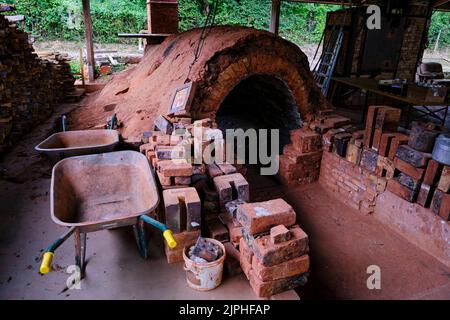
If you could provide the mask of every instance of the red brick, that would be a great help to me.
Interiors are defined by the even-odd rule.
[[[377,166],[378,160],[378,155],[376,151],[369,149],[363,149],[361,156],[360,166],[364,168],[371,172],[375,172]]]
[[[441,164],[436,161],[432,159],[430,159],[427,165],[427,166],[424,177],[423,182],[424,183],[431,186],[435,186],[438,183],[440,175],[442,171],[443,167]]]
[[[232,174],[237,172],[236,168],[232,165],[228,163],[218,163],[217,165],[220,170],[221,170],[223,174],[227,175]]]
[[[155,150],[157,159],[160,160],[180,159],[184,159],[186,156],[186,151],[184,147],[180,146],[156,146]]]
[[[240,264],[240,254],[239,252],[233,244],[229,242],[225,242],[224,245],[226,253],[226,257],[225,259],[224,266],[225,270],[229,276],[233,276],[241,273],[242,271]]]
[[[388,181],[387,186],[387,190],[391,192],[401,198],[409,202],[414,202],[416,198],[417,194],[417,192],[408,188],[405,186],[401,184],[394,178],[389,180]]]
[[[185,186],[189,186],[191,182],[191,177],[189,176],[185,177],[174,177],[174,181],[175,185]]]
[[[391,144],[391,143],[396,136],[396,134],[394,133],[384,133],[383,135],[382,133],[380,144],[378,150],[378,154],[381,156],[386,157],[388,156]]]
[[[422,124],[416,122],[412,126],[410,133],[410,137],[408,145],[414,149],[423,152],[432,152],[436,137],[440,132],[429,128],[428,128]]]
[[[429,185],[422,183],[417,199],[417,203],[422,206],[426,208],[427,208],[430,206],[433,194],[433,192],[434,188]]]
[[[263,202],[253,203],[246,203],[240,206],[237,211],[237,216],[238,220],[244,228],[246,228],[249,234],[253,235],[270,230],[271,227],[281,224],[288,226],[295,224],[296,219],[296,215],[294,210],[287,202],[282,199],[276,199]]]
[[[450,166],[444,166],[444,167],[441,174],[437,188],[445,193],[449,193],[450,191]]]
[[[151,143],[142,144],[139,148],[140,152],[147,156],[148,151],[154,151],[155,149],[155,143],[151,142]]]
[[[401,172],[406,174],[412,178],[416,180],[418,180],[422,179],[423,175],[424,175],[425,169],[421,168],[417,168],[397,157],[394,160],[394,164],[395,168]]]
[[[164,186],[171,186],[172,184],[172,178],[170,177],[165,177],[162,173],[158,172],[157,173],[158,179],[161,185]]]
[[[168,177],[183,176],[191,176],[193,172],[192,165],[185,160],[183,159],[180,159],[176,160],[166,160],[158,161],[157,163],[158,171],[161,172],[164,176]]]
[[[292,145],[295,149],[301,153],[307,153],[317,151],[319,151],[321,147],[321,136],[317,133],[308,130],[302,129],[297,129],[295,130],[291,130],[290,134],[291,138]]]
[[[375,174],[381,177],[385,177],[388,179],[390,179],[394,177],[395,168],[393,162],[389,159],[386,157],[378,156],[377,164],[377,168],[375,172]]]
[[[283,242],[290,240],[291,236],[289,229],[285,228],[287,227],[283,225],[278,225],[276,226],[271,228],[270,231],[270,237],[271,241],[275,244]]]
[[[407,145],[402,145],[397,148],[396,157],[401,159],[415,167],[420,168],[426,167],[429,160],[431,159],[432,155],[429,153],[424,153],[411,148]]]
[[[251,246],[255,254],[264,266],[272,266],[306,254],[308,251],[308,237],[304,231],[298,226],[295,226],[290,229],[291,233],[291,240],[277,244],[273,244],[270,240],[270,236],[268,235],[256,238]]]
[[[223,224],[227,227],[229,233],[229,237],[231,242],[237,244],[239,244],[239,242],[242,237],[242,227],[236,219],[232,217],[227,213],[221,213],[220,215],[219,213],[219,218]]]
[[[321,158],[322,156],[322,150],[304,153],[300,153],[290,144],[286,145],[283,149],[283,155],[289,158],[293,163],[293,165],[296,164],[309,163],[307,164],[320,163]]]
[[[381,129],[376,128],[374,131],[372,141],[372,149],[378,152],[380,144],[381,144],[382,135],[383,133]]]
[[[165,252],[168,263],[174,263],[183,261],[183,251],[185,247],[195,244],[195,243],[200,235],[200,230],[193,231],[187,231],[180,233],[173,234],[175,240],[178,245],[172,249],[168,247],[167,243],[164,241]]]
[[[375,124],[378,110],[382,106],[370,106],[369,105],[367,114],[365,131],[364,136],[364,145],[367,149],[368,148],[372,147],[373,136],[375,128]]]
[[[197,127],[201,127],[208,128],[212,127],[212,120],[209,118],[205,118],[203,119],[197,120],[193,122],[193,125]]]
[[[251,263],[247,261],[248,260],[242,258],[242,253],[241,251],[240,264],[241,268],[247,279],[250,280],[250,276],[251,268],[252,267]]]
[[[165,218],[167,227],[175,233],[181,232],[186,230],[189,231],[200,229],[201,217],[201,201],[195,188],[191,187],[188,188],[181,188],[164,190],[163,195],[165,211]]]
[[[166,146],[170,145],[170,135],[164,135],[160,134],[162,135],[153,135],[150,140],[158,145],[166,145]]]
[[[209,237],[222,242],[226,242],[229,241],[229,236],[228,231],[218,218],[214,219],[211,219],[205,222],[206,226],[207,233]]]
[[[375,124],[375,128],[380,130],[384,132],[393,132],[397,131],[397,129],[400,119],[401,113],[401,109],[387,106],[383,106],[378,109]]]
[[[207,170],[206,168],[209,177],[213,178],[219,176],[220,176],[224,174],[220,168],[215,164],[210,164],[208,165],[207,166]]]
[[[254,254],[253,252],[248,245],[244,238],[241,238],[240,241],[239,245],[240,257],[241,260],[244,260],[251,265]]]
[[[204,175],[206,172],[206,168],[205,164],[194,164],[192,165],[193,171],[193,175]]]
[[[256,277],[252,269],[249,273],[250,284],[255,293],[259,297],[269,297],[276,294],[293,289],[301,285],[306,284],[307,280],[307,276],[304,274],[272,281],[268,281],[266,282],[262,281]]]
[[[450,194],[446,194],[438,189],[434,192],[433,200],[432,198],[431,208],[434,213],[439,215],[440,217],[446,221],[450,221]]]
[[[350,119],[345,117],[339,116],[335,116],[327,118],[324,121],[325,126],[328,126],[333,128],[337,128],[345,125],[350,123]]]
[[[395,157],[397,150],[397,149],[400,145],[407,144],[409,140],[409,136],[399,133],[392,139],[388,156],[389,159],[393,161]]]
[[[346,160],[357,165],[359,165],[359,164],[361,157],[362,149],[358,147],[354,144],[352,143],[347,144]]]
[[[245,178],[239,173],[234,174],[218,176],[213,179],[216,190],[219,195],[219,201],[220,205],[224,210],[225,203],[234,200],[238,199],[247,202],[249,201],[249,185]],[[237,199],[234,199],[233,194],[236,194]]]
[[[268,267],[264,266],[258,259],[255,255],[253,258],[252,261],[252,269],[256,277],[263,281],[271,281],[289,277],[305,273],[309,270],[309,255],[304,255],[299,257],[298,257],[276,265]]]

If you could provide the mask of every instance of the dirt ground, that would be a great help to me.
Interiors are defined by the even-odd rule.
[[[236,299],[243,300],[256,298],[243,274],[233,278],[226,278],[219,288],[210,292],[196,292],[187,286],[181,264],[167,265],[164,255],[161,236],[157,231],[151,233],[149,260],[140,259],[130,227],[88,234],[87,247],[87,277],[82,281],[80,290],[64,290],[68,275],[65,269],[74,262],[74,247],[71,239],[56,251],[52,272],[45,276],[38,275],[40,257],[45,247],[65,230],[51,222],[49,211],[49,194],[51,166],[34,151],[33,147],[51,132],[55,119],[77,105],[65,105],[45,124],[38,127],[2,160],[2,177],[0,187],[0,299]],[[317,183],[297,188],[283,188],[271,177],[260,177],[250,167],[249,174],[252,201],[259,201],[281,196],[293,206],[297,213],[300,226],[308,233],[310,240],[311,274],[307,286],[297,289],[302,299],[450,299],[450,270],[426,253],[417,248],[371,216],[362,214],[348,207]],[[378,265],[381,270],[381,290],[369,290],[365,284],[369,275],[365,272],[370,265]]]

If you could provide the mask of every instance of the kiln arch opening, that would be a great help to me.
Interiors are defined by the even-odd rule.
[[[301,127],[301,120],[299,110],[292,93],[287,84],[282,80],[272,75],[264,74],[255,74],[246,78],[236,85],[229,93],[220,106],[216,115],[216,120],[220,130],[241,128],[245,130],[250,128],[257,129],[279,129],[280,137],[280,153],[284,145],[290,142],[289,131]]]

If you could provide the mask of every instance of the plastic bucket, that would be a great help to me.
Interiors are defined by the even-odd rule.
[[[190,246],[185,247],[183,251],[184,267],[185,272],[186,270],[186,278],[188,285],[192,288],[196,290],[203,291],[208,291],[213,289],[217,287],[221,284],[224,264],[226,254],[225,249],[222,243],[214,239],[209,238],[205,238],[206,240],[218,245],[221,249],[223,254],[220,258],[214,261],[210,262],[202,263],[198,263],[192,260],[187,256]]]

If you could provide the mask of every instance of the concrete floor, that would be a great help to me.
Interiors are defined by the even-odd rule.
[[[150,243],[150,256],[147,261],[140,259],[131,229],[125,228],[88,234],[87,247],[87,274],[81,285],[81,289],[64,291],[69,274],[64,271],[74,262],[74,247],[71,238],[56,251],[52,272],[45,276],[38,275],[40,256],[45,247],[66,230],[51,222],[49,210],[50,165],[33,151],[33,147],[47,135],[52,127],[52,121],[57,118],[57,113],[47,124],[39,127],[27,137],[8,155],[3,159],[0,184],[0,299],[228,299],[256,299],[244,275],[226,279],[220,287],[210,292],[196,292],[187,286],[181,264],[168,265],[165,260],[160,234],[152,232]],[[280,196],[284,197],[297,211],[299,223],[310,236],[311,276],[307,285],[297,290],[303,299],[329,298],[334,299],[450,299],[450,270],[432,257],[414,246],[371,216],[364,215],[350,208],[326,191],[317,183],[297,188],[281,188],[272,178],[262,178],[250,173],[249,179],[253,201],[264,200]],[[366,268],[370,265],[378,265],[381,269],[381,290],[369,290],[366,286]]]

